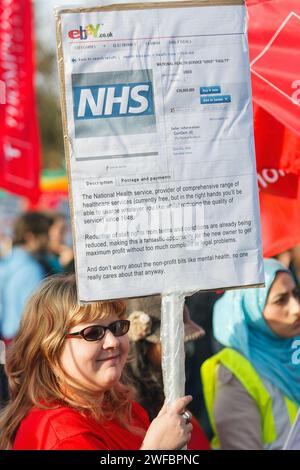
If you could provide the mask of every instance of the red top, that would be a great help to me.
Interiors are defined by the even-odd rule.
[[[191,438],[187,446],[188,450],[210,450],[210,443],[196,418],[193,415],[191,421],[193,428],[191,435]]]
[[[13,447],[14,450],[136,450],[140,448],[143,440],[143,436],[139,436],[122,427],[119,423],[114,420],[100,424],[93,419],[84,416],[74,409],[61,406],[59,408],[53,409],[45,409],[33,408],[22,421],[16,436]],[[138,403],[132,402],[132,425],[141,428],[146,431],[149,426],[149,420],[146,412]]]
[[[139,436],[122,427],[117,421],[113,420],[101,424],[92,419],[82,415],[77,411],[71,408],[61,406],[55,409],[47,409],[33,408],[22,421],[16,436],[13,447],[14,450],[137,450],[142,446],[143,436]],[[188,450],[204,450],[209,449],[209,443],[198,423],[194,416],[192,419],[193,429],[192,436],[188,446]],[[139,404],[132,402],[132,425],[140,428],[146,432],[150,424],[147,413]]]

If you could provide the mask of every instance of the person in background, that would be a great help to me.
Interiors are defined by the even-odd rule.
[[[44,277],[48,274],[46,265],[40,261],[47,250],[48,242],[48,233],[50,225],[49,218],[43,214],[38,212],[29,212],[23,214],[17,219],[14,227],[13,242],[13,248],[9,255],[0,260],[0,337],[8,341],[12,339],[18,330],[25,302]]]
[[[163,405],[165,399],[164,395],[161,362],[160,326],[161,304],[161,300],[160,295],[136,299],[127,300],[127,312],[131,327],[129,331],[129,337],[131,345],[130,359],[127,365],[127,373],[138,392],[137,401],[146,409],[151,421],[156,416],[159,410]],[[185,305],[183,315],[184,323],[186,356],[189,352],[189,346],[193,341],[202,337],[205,335],[204,330],[190,319],[189,312]],[[191,440],[188,446],[188,450],[205,450],[209,449],[209,443],[198,423],[194,416],[191,421],[193,425],[193,430]]]
[[[291,271],[294,277],[294,279],[298,287],[300,287],[300,262],[299,264],[300,259],[299,252],[300,254],[299,246],[295,246],[295,247],[280,253],[273,257],[276,259],[287,268]]]
[[[192,426],[184,412],[192,397],[186,396],[179,399],[170,407],[163,407],[150,425],[146,411],[134,401],[134,391],[126,382],[123,372],[129,348],[128,331],[130,324],[125,318],[125,303],[121,301],[107,302],[96,302],[83,305],[78,304],[75,275],[57,275],[46,279],[26,305],[20,328],[13,343],[8,347],[6,367],[9,382],[10,400],[0,415],[0,449],[21,450],[176,450],[186,445],[191,436]]]
[[[0,231],[0,259],[5,257],[11,252],[12,246],[12,241],[10,237],[6,234]]]
[[[300,338],[300,315],[299,292],[291,272],[275,259],[264,260],[265,278],[265,287],[228,291],[215,304],[213,321],[215,337],[225,348],[205,362],[202,367],[202,378],[208,411],[215,435],[211,445],[215,448],[239,450],[270,449],[282,449],[296,415],[300,401],[299,361],[295,361],[295,350]]]
[[[298,245],[291,248],[292,257],[292,261],[290,266],[288,267],[292,270],[297,280],[299,286],[300,284],[300,245]]]
[[[68,273],[73,273],[75,269],[74,264],[74,260],[73,249],[65,243],[65,238],[67,230],[66,219],[64,215],[60,213],[49,213],[45,214],[49,217],[51,223],[49,231],[49,238],[47,259],[48,263],[52,266],[53,274],[65,272]]]

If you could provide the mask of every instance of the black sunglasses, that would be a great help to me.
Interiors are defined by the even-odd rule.
[[[107,330],[111,331],[111,332],[115,337],[119,337],[124,335],[128,332],[130,325],[130,321],[126,320],[118,320],[113,322],[107,326],[99,325],[93,325],[85,328],[78,332],[72,333],[65,333],[66,338],[81,337],[87,341],[96,341],[100,340],[104,337]]]

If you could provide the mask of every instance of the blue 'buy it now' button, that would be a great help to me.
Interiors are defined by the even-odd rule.
[[[221,93],[221,87],[219,86],[206,86],[204,87],[200,87],[200,93],[201,95],[208,94],[214,94]]]

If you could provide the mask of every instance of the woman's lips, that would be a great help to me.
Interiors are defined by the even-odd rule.
[[[102,358],[97,360],[97,362],[104,362],[106,361],[119,359],[120,355],[118,353],[118,355],[106,357],[107,358]]]

